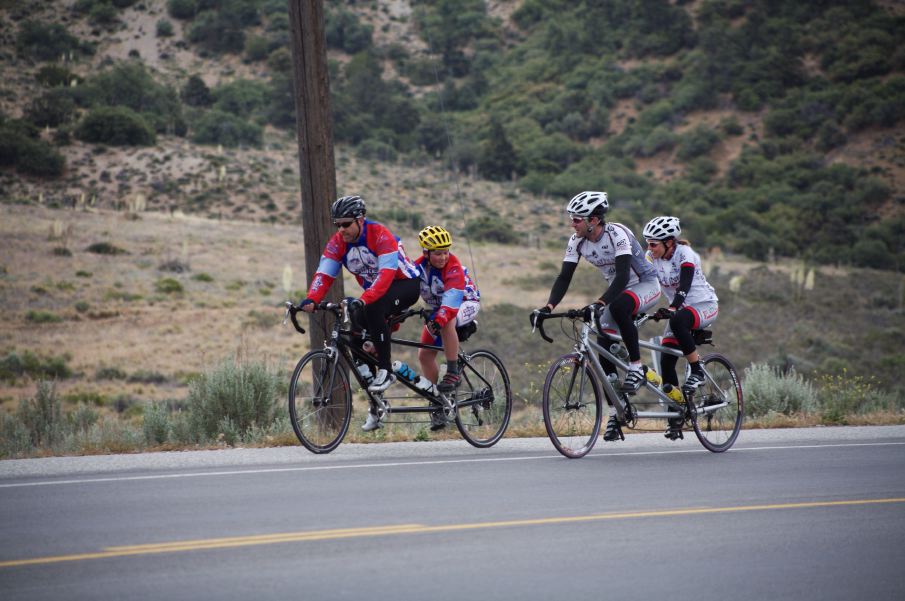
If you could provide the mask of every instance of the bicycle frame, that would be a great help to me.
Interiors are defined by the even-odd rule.
[[[452,402],[441,394],[432,394],[418,388],[412,383],[402,378],[397,378],[397,382],[401,383],[418,396],[430,402],[430,405],[404,405],[392,406],[382,401],[402,399],[412,401],[411,397],[398,396],[386,397],[382,394],[376,395],[368,390],[368,385],[355,367],[356,363],[366,363],[375,369],[377,365],[377,359],[356,344],[360,338],[350,329],[343,329],[343,322],[337,317],[333,324],[331,333],[324,343],[324,348],[330,355],[333,362],[338,363],[341,356],[372,404],[383,405],[387,414],[423,413],[432,413]],[[473,369],[463,372],[464,377],[477,377],[486,387],[493,387],[469,362],[470,356],[460,348],[458,355],[460,361]],[[438,351],[442,351],[443,347],[405,339],[390,338],[391,344]],[[473,394],[470,398],[456,400],[456,408],[463,409],[485,401],[486,399]],[[409,310],[390,323],[400,323],[409,317],[422,314],[421,310]],[[304,332],[292,314],[291,319],[297,330]],[[331,369],[331,378],[335,376],[335,369]]]
[[[591,368],[601,385],[609,405],[614,406],[619,422],[624,423],[641,418],[658,419],[685,418],[685,404],[680,404],[674,401],[657,386],[646,380],[643,385],[656,396],[668,411],[635,411],[624,395],[617,392],[607,375],[598,357],[600,354],[624,372],[631,368],[628,363],[618,358],[614,354],[591,339],[591,334],[599,333],[587,323],[582,323],[580,337],[574,349],[582,359],[588,358]],[[679,350],[674,348],[639,340],[640,347],[656,352],[681,357],[685,355]],[[726,402],[697,408],[693,402],[689,407],[699,415],[710,413],[727,406]],[[614,333],[605,336],[615,342],[621,342],[623,337]],[[643,316],[634,322],[637,327],[647,321],[648,316]],[[705,375],[712,384],[717,384],[705,369]]]

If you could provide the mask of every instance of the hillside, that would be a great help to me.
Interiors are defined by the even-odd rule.
[[[755,361],[795,368],[813,378],[842,374],[902,396],[898,372],[905,361],[897,341],[905,327],[902,269],[905,265],[905,134],[901,43],[853,76],[814,28],[846,7],[825,1],[825,14],[795,13],[795,2],[777,3],[779,14],[762,28],[765,49],[784,43],[801,70],[781,93],[757,72],[715,73],[714,89],[698,90],[695,68],[715,68],[706,37],[721,23],[738,46],[756,25],[763,2],[652,2],[681,26],[679,47],[664,43],[638,13],[604,14],[587,8],[587,28],[569,1],[410,1],[327,3],[337,131],[338,191],[364,195],[374,216],[391,224],[411,248],[419,226],[438,221],[454,231],[457,252],[477,275],[486,306],[477,342],[503,352],[522,402],[535,402],[545,363],[568,347],[540,345],[527,329],[527,312],[544,301],[558,267],[568,231],[560,207],[576,190],[601,187],[611,192],[614,219],[637,229],[655,213],[678,213],[721,298],[717,346],[743,367]],[[265,358],[286,372],[307,344],[280,323],[280,303],[304,290],[296,141],[286,106],[285,2],[264,0],[48,0],[26,3],[0,0],[0,304],[6,316],[0,329],[0,404],[8,410],[34,393],[35,379],[56,375],[68,404],[84,402],[135,415],[145,400],[180,402],[193,376],[235,356]],[[901,40],[902,3],[865,4],[839,41],[870,31],[876,53]],[[582,266],[566,302],[579,306],[600,292],[598,274]],[[196,32],[210,24],[244,36],[226,49]],[[42,55],[22,34],[29,22],[50,48],[64,48],[63,57]],[[613,25],[602,47],[588,47],[594,23]],[[241,27],[224,20],[229,8],[254,13]],[[86,139],[94,135],[126,136],[130,143]],[[173,5],[194,7],[189,17],[173,17]],[[121,129],[105,133],[99,125],[115,120]],[[445,38],[443,31],[462,31],[462,38]],[[88,128],[91,113],[106,117]]]

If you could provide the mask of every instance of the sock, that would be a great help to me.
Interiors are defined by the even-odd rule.
[[[691,363],[690,362],[691,371],[700,375],[703,375],[703,370],[699,361]]]
[[[447,359],[447,373],[454,374],[459,374],[458,361],[457,359],[451,361]]]
[[[631,362],[629,366],[631,371],[635,371],[639,372],[642,371],[642,363],[639,361],[635,362]]]

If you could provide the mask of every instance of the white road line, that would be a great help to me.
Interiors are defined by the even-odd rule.
[[[0,488],[21,488],[26,487],[117,482],[240,475],[250,475],[276,473],[324,471],[415,466],[426,466],[473,463],[487,463],[511,461],[552,460],[572,461],[555,454],[511,457],[498,457],[459,459],[444,459],[420,461],[399,461],[395,462],[275,468],[165,474],[155,474],[139,476],[117,476],[79,479],[42,481],[0,484]],[[899,442],[856,443],[837,443],[798,445],[782,445],[759,447],[734,447],[726,453],[764,451],[856,447],[897,446],[905,445],[905,441]],[[604,458],[625,456],[691,454],[710,453],[705,449],[646,451],[606,452],[591,453],[586,458]]]

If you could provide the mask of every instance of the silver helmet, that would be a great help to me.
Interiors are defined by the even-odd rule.
[[[648,240],[665,240],[678,237],[681,232],[680,222],[679,218],[672,216],[658,216],[649,221],[643,229],[643,237]]]
[[[589,191],[584,191],[573,197],[567,205],[566,210],[570,215],[584,217],[589,217],[593,215],[602,216],[608,211],[609,206],[607,192]]]

